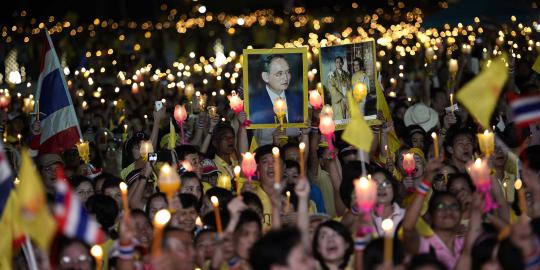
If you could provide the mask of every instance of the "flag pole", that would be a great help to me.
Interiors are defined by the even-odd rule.
[[[30,240],[30,238],[26,233],[25,236],[25,241],[23,245],[23,252],[25,256],[26,260],[30,270],[38,270],[37,264],[32,244]]]

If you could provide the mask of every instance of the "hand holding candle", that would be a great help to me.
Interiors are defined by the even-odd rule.
[[[219,201],[217,197],[212,195],[211,200],[213,207],[215,216],[216,226],[217,232],[219,237],[221,237],[223,229],[222,230],[221,214],[220,216],[219,205]]]
[[[497,208],[496,204],[491,197],[491,193],[490,189],[492,184],[492,181],[489,167],[487,163],[487,159],[481,159],[479,158],[474,161],[474,163],[468,163],[468,171],[476,187],[478,192],[482,193],[484,196],[484,210],[483,208],[484,213]]]
[[[480,149],[483,154],[485,157],[489,157],[494,151],[494,147],[495,143],[494,136],[493,132],[491,132],[487,130],[485,130],[483,134],[479,133],[477,136],[479,144]]]
[[[154,232],[152,242],[152,256],[154,257],[160,254],[161,252],[161,245],[163,234],[163,230],[165,226],[169,221],[171,219],[171,215],[169,211],[165,209],[162,209],[155,214],[153,222],[154,230]]]
[[[384,231],[384,263],[388,265],[392,265],[393,261],[393,229],[394,225],[392,219],[384,219],[381,224],[381,226]]]
[[[103,260],[103,250],[101,246],[99,245],[93,245],[90,251],[91,255],[95,258],[96,264],[96,270],[102,270]]]
[[[314,110],[318,110],[321,109],[323,104],[322,97],[318,91],[319,90],[313,90],[309,91],[309,101]]]
[[[279,148],[275,147],[273,147],[272,150],[274,162],[274,187],[275,189],[279,189],[280,188],[281,176],[281,164]]]
[[[412,153],[405,153],[407,154],[403,154],[403,160],[402,165],[404,170],[409,177],[412,177],[412,175],[416,167],[416,163],[414,158],[414,154]]]
[[[515,182],[514,184],[514,188],[518,191],[518,194],[519,206],[521,213],[522,216],[526,216],[528,215],[528,211],[527,207],[526,200],[525,188],[524,188],[522,180],[518,178]]]
[[[128,223],[130,219],[130,213],[128,201],[128,187],[126,183],[125,182],[121,182],[119,185],[119,187],[121,191],[122,203],[124,214],[124,218],[126,221],[126,223]]]
[[[250,152],[242,153],[242,157],[243,156],[241,165],[242,171],[247,178],[250,183],[256,171],[257,167],[257,166],[256,162],[254,158],[255,154]]]

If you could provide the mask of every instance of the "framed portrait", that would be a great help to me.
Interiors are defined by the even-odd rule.
[[[248,120],[252,122],[249,128],[253,129],[270,128],[275,128],[281,124],[284,128],[293,127],[303,127],[307,126],[308,118],[308,92],[307,69],[307,48],[276,48],[274,49],[245,49],[243,52],[243,80],[245,108]],[[275,113],[274,108],[275,103],[285,103],[286,110],[280,116]]]
[[[364,100],[358,104],[368,124],[377,124],[376,118],[377,112],[376,108],[377,100],[375,79],[376,65],[375,44],[373,40],[364,42],[351,44],[323,47],[321,48],[319,57],[321,74],[321,79],[323,87],[323,96],[324,104],[331,105],[336,125],[336,129],[344,129],[350,120],[350,111],[348,107],[347,92],[352,90],[357,83],[365,83],[367,90],[367,94]]]

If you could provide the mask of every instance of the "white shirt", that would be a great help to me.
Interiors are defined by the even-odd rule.
[[[272,104],[273,107],[276,99],[281,98],[285,101],[285,104],[287,107],[288,108],[286,96],[284,91],[281,92],[281,95],[276,94],[275,92],[269,89],[268,85],[267,84],[266,89],[268,94],[271,100]],[[285,116],[288,123],[288,110],[287,108],[287,112]]]

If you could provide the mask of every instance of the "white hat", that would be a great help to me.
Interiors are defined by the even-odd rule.
[[[427,132],[439,125],[439,118],[437,112],[433,109],[429,107],[422,103],[418,103],[407,109],[404,116],[404,122],[406,126],[415,125],[419,125]]]

